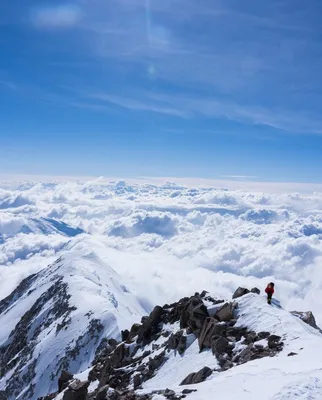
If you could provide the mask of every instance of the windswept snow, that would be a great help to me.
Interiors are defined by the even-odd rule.
[[[56,389],[60,369],[67,368],[74,374],[87,369],[95,355],[95,350],[103,338],[110,337],[119,338],[121,329],[127,328],[130,324],[138,321],[147,311],[140,302],[128,289],[119,275],[95,254],[91,240],[87,239],[68,245],[66,254],[53,264],[29,279],[24,289],[0,303],[0,323],[2,327],[0,334],[0,345],[10,357],[8,363],[15,357],[19,363],[9,368],[0,383],[0,390],[9,385],[17,399],[34,399]],[[34,389],[27,395],[18,384],[17,375],[25,380],[26,390],[35,384]],[[19,353],[16,349],[21,341],[26,341],[28,354]],[[37,363],[29,369],[33,362]]]
[[[250,294],[238,299],[238,321],[236,326],[244,326],[257,332],[267,331],[282,337],[285,345],[283,351],[276,356],[255,360],[233,368],[225,372],[215,372],[204,382],[197,385],[178,386],[182,379],[192,372],[196,372],[204,366],[215,368],[216,364],[215,359],[210,350],[199,353],[199,348],[196,342],[181,356],[177,355],[170,358],[161,368],[155,377],[145,383],[142,392],[146,393],[158,389],[170,388],[179,394],[184,388],[197,389],[197,391],[188,395],[190,400],[208,400],[214,397],[232,400],[249,400],[250,398],[268,400],[292,400],[297,399],[322,400],[322,354],[320,350],[322,343],[322,336],[319,332],[285,310],[267,305],[264,297]],[[162,399],[161,395],[155,395],[154,400]],[[296,353],[295,357],[287,356],[292,352]]]

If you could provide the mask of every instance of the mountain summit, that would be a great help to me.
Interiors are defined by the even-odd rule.
[[[3,399],[36,400],[151,400],[176,400],[186,398],[193,400],[211,399],[214,394],[230,399],[249,399],[250,394],[256,398],[275,400],[285,400],[309,394],[313,400],[322,388],[322,358],[317,351],[322,343],[322,336],[311,313],[286,312],[277,304],[269,305],[256,287],[251,291],[241,288],[235,292],[233,300],[219,299],[205,291],[164,306],[156,306],[147,317],[141,303],[120,282],[117,274],[85,246],[78,244],[71,247],[69,256],[63,257],[39,273],[24,280],[13,293],[0,303],[0,320],[2,325],[0,354],[1,382]]]

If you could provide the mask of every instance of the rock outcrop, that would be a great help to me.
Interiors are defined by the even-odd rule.
[[[204,381],[212,374],[212,370],[208,367],[205,367],[196,373],[192,373],[187,376],[180,384],[181,385],[185,385],[196,384],[200,383]]]
[[[63,400],[90,400],[111,399],[115,400],[146,399],[151,399],[154,393],[162,394],[166,398],[172,400],[183,398],[187,393],[177,393],[168,389],[140,396],[136,392],[147,381],[156,376],[160,368],[164,368],[171,352],[175,352],[174,356],[183,357],[187,349],[196,339],[201,351],[210,351],[217,360],[217,367],[212,369],[206,366],[199,371],[190,373],[181,383],[182,386],[204,382],[214,371],[220,372],[255,359],[274,356],[283,349],[283,343],[281,338],[268,332],[255,332],[249,330],[245,327],[237,326],[238,316],[238,305],[237,301],[227,302],[211,298],[207,292],[182,299],[170,305],[156,306],[150,315],[143,317],[140,324],[136,323],[130,329],[122,331],[122,342],[111,339],[105,341],[100,347],[100,351],[96,356],[88,376],[88,380],[84,382],[75,381],[71,375],[65,372],[60,375],[58,391],[63,390]],[[98,388],[87,394],[87,389],[92,383]],[[241,289],[237,294],[246,295],[245,289]],[[205,304],[214,304],[208,308]]]
[[[300,318],[301,320],[322,333],[322,330],[317,326],[315,318],[312,312],[311,311],[303,312],[295,311],[291,311],[291,315],[292,314],[295,316]]]

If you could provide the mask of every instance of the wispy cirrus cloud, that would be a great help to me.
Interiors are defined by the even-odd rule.
[[[202,116],[208,118],[222,118],[243,123],[254,125],[263,125],[285,131],[291,131],[295,133],[307,133],[322,134],[322,119],[318,116],[304,111],[295,113],[291,110],[277,109],[276,110],[255,105],[249,104],[242,104],[221,100],[215,97],[203,96],[186,96],[170,93],[160,93],[141,91],[137,91],[132,97],[126,96],[120,96],[113,94],[102,92],[95,92],[84,94],[89,101],[88,106],[102,107],[102,104],[115,105],[131,111],[141,111],[172,115],[173,116],[183,118],[192,118]]]
[[[186,118],[187,115],[184,109],[180,109],[175,107],[170,107],[169,103],[163,101],[163,102],[149,102],[144,99],[124,97],[106,93],[101,93],[97,92],[89,95],[90,98],[94,100],[98,100],[102,102],[118,106],[129,110],[136,111],[145,111],[152,112]]]
[[[50,4],[33,6],[30,10],[30,22],[39,31],[67,29],[66,36],[72,31],[70,53],[76,57],[68,60],[78,63],[89,60],[89,72],[77,79],[73,74],[58,77],[75,88],[74,94],[61,92],[62,103],[94,111],[111,112],[115,106],[126,110],[156,113],[183,118],[192,118],[199,116],[216,119],[222,118],[244,123],[265,125],[281,130],[302,133],[322,133],[322,120],[319,115],[322,98],[322,83],[319,78],[322,65],[322,58],[316,25],[310,22],[316,13],[314,9],[301,4],[294,5],[290,0],[258,4],[255,0],[249,0],[243,3],[206,0],[201,4],[193,0],[110,0],[72,0],[64,5]],[[78,90],[80,86],[94,88],[88,96],[79,96]],[[111,89],[111,83],[114,79],[119,90]],[[104,69],[104,75],[96,72]],[[112,76],[111,81],[105,77]]]
[[[0,89],[2,85],[3,88],[9,89],[15,91],[19,90],[18,89],[18,86],[14,83],[12,81],[0,80]]]
[[[32,23],[36,28],[45,30],[50,29],[66,29],[71,28],[75,26],[82,20],[83,16],[81,8],[75,4],[64,4],[62,5],[46,5],[38,6],[32,9],[30,14],[30,18]]]

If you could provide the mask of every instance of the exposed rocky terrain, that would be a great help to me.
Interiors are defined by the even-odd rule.
[[[250,291],[239,287],[233,295],[233,301],[228,302],[210,297],[207,292],[197,293],[191,297],[184,298],[173,304],[155,307],[149,316],[143,317],[140,323],[135,323],[127,330],[122,330],[122,337],[120,342],[114,339],[105,340],[93,362],[85,380],[81,381],[66,371],[62,373],[57,384],[58,391],[38,400],[60,399],[65,400],[102,400],[106,399],[117,400],[147,400],[158,394],[169,400],[183,399],[197,389],[190,389],[188,385],[195,385],[206,380],[214,373],[222,372],[253,360],[269,357],[273,357],[283,350],[284,346],[283,338],[268,331],[255,332],[244,326],[238,325],[238,298],[252,292],[250,296],[256,296],[261,292],[255,288]],[[191,371],[178,385],[183,388],[176,391],[166,388],[149,392],[142,390],[146,382],[157,376],[161,367],[166,368],[166,363],[172,356],[185,358],[185,351],[197,343],[200,354],[204,352],[211,353],[215,360],[215,367],[206,365],[198,370],[194,370],[194,365],[189,365]],[[307,318],[305,322],[316,328],[314,318]],[[291,352],[288,356],[295,356]]]
[[[34,400],[56,387],[58,377],[65,368],[73,373],[78,373],[86,368],[95,358],[95,352],[105,337],[115,337],[120,340],[120,332],[129,322],[136,321],[146,311],[120,281],[120,277],[107,265],[89,250],[80,249],[72,247],[69,255],[61,258],[40,272],[24,279],[11,294],[0,302],[0,323],[2,327],[0,331],[0,391],[5,390],[8,399]]]

